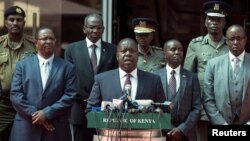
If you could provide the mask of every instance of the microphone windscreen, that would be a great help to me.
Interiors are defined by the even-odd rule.
[[[139,105],[147,107],[151,106],[151,105],[153,102],[153,100],[136,100],[136,101],[138,104]]]

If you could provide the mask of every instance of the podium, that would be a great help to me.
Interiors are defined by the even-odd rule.
[[[88,128],[95,128],[99,130],[99,134],[98,135],[94,135],[94,141],[141,141],[142,139],[145,141],[164,141],[166,140],[164,136],[162,136],[161,129],[171,129],[172,127],[170,120],[170,114],[168,113],[129,113],[109,112],[90,112],[87,114],[88,124]]]

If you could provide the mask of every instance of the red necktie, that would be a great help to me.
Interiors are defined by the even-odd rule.
[[[90,57],[91,61],[93,70],[96,75],[97,69],[97,60],[96,51],[95,51],[97,46],[94,44],[92,45],[91,46],[92,50],[91,55],[91,59]]]
[[[174,74],[176,73],[173,69],[170,74],[171,74],[171,76],[169,82],[169,89],[172,95],[175,96],[176,94],[176,80]]]

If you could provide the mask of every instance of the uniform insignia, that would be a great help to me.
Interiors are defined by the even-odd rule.
[[[152,46],[153,49],[162,50],[162,48],[156,46]]]
[[[6,34],[7,35],[0,36],[0,42],[6,41],[4,40],[6,39],[8,35]]]
[[[33,43],[35,42],[35,40],[32,36],[26,35],[24,35],[24,38],[29,41]]]
[[[16,8],[16,12],[20,14],[22,13],[22,10],[20,8]]]
[[[191,40],[193,42],[201,42],[203,40],[204,36],[200,36]]]
[[[219,4],[215,3],[213,10],[218,11],[219,11],[220,7],[219,9]]]
[[[147,25],[146,21],[140,21],[139,24],[140,27],[146,27],[146,23]]]

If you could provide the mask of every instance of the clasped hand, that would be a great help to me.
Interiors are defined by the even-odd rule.
[[[50,121],[48,121],[43,111],[41,109],[40,111],[36,111],[36,112],[32,114],[32,124],[36,124],[44,126],[47,131],[54,131],[55,129],[53,125]]]

